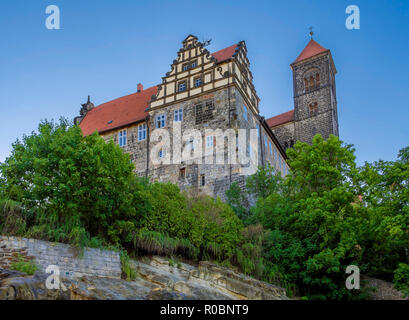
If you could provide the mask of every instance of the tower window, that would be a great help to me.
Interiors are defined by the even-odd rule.
[[[317,88],[320,87],[320,76],[318,72],[316,75],[316,86]]]
[[[313,76],[310,76],[309,83],[310,81],[310,86],[309,84],[310,90],[311,90],[315,88],[315,80]]]
[[[309,92],[309,83],[308,79],[304,78],[304,85],[306,93],[308,90]]]
[[[314,103],[309,104],[309,112],[310,116],[312,116],[317,115],[318,111],[318,103],[316,102],[312,102]]]

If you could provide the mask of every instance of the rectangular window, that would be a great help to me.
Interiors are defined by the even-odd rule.
[[[186,174],[186,168],[180,168],[180,178],[185,178]]]
[[[146,124],[142,124],[138,126],[138,141],[142,141],[146,139],[146,135],[147,131]]]
[[[177,122],[181,122],[183,119],[183,109],[177,109],[179,110],[175,110],[174,113],[174,121]]]
[[[166,126],[166,118],[165,114],[160,114],[162,115],[157,115],[156,117],[155,124],[156,128],[162,128]]]
[[[194,60],[191,65],[191,68],[195,68],[197,65],[197,60]]]
[[[205,186],[205,175],[200,175],[200,182],[199,182],[201,187]]]
[[[206,143],[207,147],[210,147],[214,146],[214,136],[207,136],[206,139]]]
[[[202,84],[202,78],[200,77],[198,77],[194,79],[194,86],[196,87],[200,87]]]
[[[123,130],[119,132],[119,146],[122,147],[126,146],[127,142],[127,131],[125,130]]]
[[[243,116],[246,121],[248,121],[248,113],[247,108],[244,104],[243,107]]]
[[[187,63],[182,66],[182,71],[186,71],[189,70],[189,64]]]
[[[261,136],[260,135],[260,129],[259,124],[256,125],[257,133],[257,137]]]
[[[165,150],[161,149],[158,154],[159,158],[162,158],[160,159],[164,158],[166,153]]]
[[[267,152],[268,148],[268,143],[267,136],[264,136],[265,148],[265,152]]]
[[[186,91],[187,87],[186,86],[187,83],[186,80],[181,82],[178,84],[178,92],[182,92]]]
[[[273,155],[273,149],[271,141],[270,143],[270,153],[272,157]]]
[[[249,142],[247,145],[247,153],[250,158],[252,155],[252,150],[251,145]]]

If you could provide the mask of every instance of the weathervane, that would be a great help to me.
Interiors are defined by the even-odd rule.
[[[310,31],[309,35],[310,34],[311,39],[313,39],[313,37],[314,31],[313,33],[313,28],[312,25],[309,29]]]
[[[203,47],[209,46],[212,40],[213,39],[208,39],[210,40],[205,40],[203,43]]]

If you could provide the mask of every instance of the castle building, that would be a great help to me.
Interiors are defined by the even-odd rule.
[[[206,194],[225,198],[225,192],[234,181],[244,188],[246,177],[254,172],[257,167],[269,163],[279,175],[285,176],[289,171],[285,149],[293,141],[300,140],[310,142],[314,132],[327,136],[331,133],[337,134],[335,87],[334,77],[335,69],[329,50],[325,50],[315,42],[310,42],[291,67],[294,75],[294,110],[289,113],[265,120],[259,113],[260,100],[256,92],[244,41],[212,53],[192,34],[184,40],[169,71],[163,76],[160,84],[146,89],[139,83],[136,92],[95,107],[88,98],[75,121],[82,129],[84,135],[89,135],[97,131],[106,141],[112,140],[129,153],[137,174],[148,177],[154,181],[177,183],[181,189],[198,194]],[[308,79],[308,86],[304,88],[304,79]],[[309,105],[315,106],[311,112]]]

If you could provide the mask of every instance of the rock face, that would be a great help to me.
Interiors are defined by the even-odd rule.
[[[55,300],[59,299],[70,300],[151,300],[197,300],[206,299],[210,300],[253,299],[283,300],[288,299],[285,294],[285,290],[279,287],[259,281],[225,268],[217,266],[208,262],[201,262],[198,267],[180,263],[176,266],[170,266],[168,260],[160,257],[153,257],[148,260],[140,261],[132,261],[134,267],[137,271],[137,278],[133,281],[112,278],[89,276],[71,279],[65,278],[60,279],[66,289],[47,289],[45,285],[47,274],[37,273],[32,277],[18,272],[0,269],[0,300]]]

